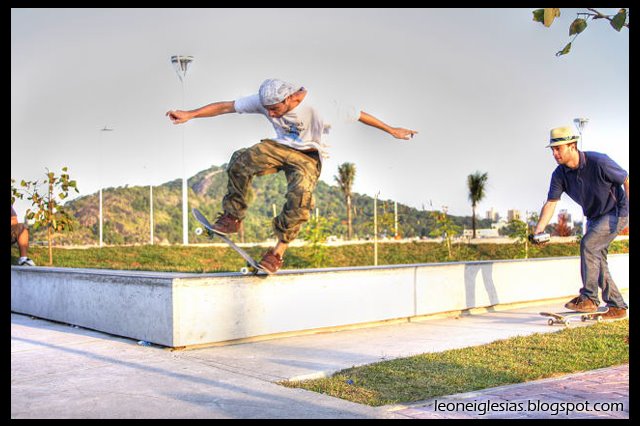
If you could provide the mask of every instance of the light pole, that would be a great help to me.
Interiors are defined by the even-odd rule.
[[[374,199],[374,265],[377,266],[378,262],[377,240],[377,200],[379,193],[379,192],[375,194]]]
[[[149,204],[150,220],[149,219],[150,226],[150,239],[149,241],[150,245],[153,245],[154,234],[153,207],[153,186],[150,182],[149,189]],[[146,164],[142,167],[145,169],[145,174],[147,170],[147,168]]]
[[[588,118],[575,118],[573,121],[580,135],[580,145],[579,149],[582,151],[583,150],[583,146],[582,142],[583,142],[582,134],[583,130],[586,126],[588,124],[589,120]]]
[[[103,205],[102,186],[102,182],[100,182],[99,195],[99,247],[103,247]],[[102,136],[104,132],[110,132],[115,130],[110,128],[108,128],[105,124],[104,128],[100,129],[100,145],[103,146],[103,140]],[[102,180],[102,176],[100,176],[100,180]]]
[[[582,133],[587,124],[588,124],[589,120],[588,118],[578,117],[580,118],[575,118],[573,121],[579,133],[580,137],[580,145],[579,150],[582,151],[583,149],[583,138]],[[582,231],[583,237],[586,233],[586,223],[587,221],[585,216],[583,214],[582,227]]]
[[[397,201],[394,201],[394,226],[395,234],[394,236],[397,240],[398,236],[398,214]]]
[[[153,187],[150,183],[149,187],[150,193],[150,207],[149,205],[150,211],[150,245],[153,245],[153,230],[154,226],[153,221]]]
[[[184,127],[182,127],[182,164],[183,168],[182,189],[182,204],[183,226],[183,244],[188,246],[188,217],[187,182],[185,160],[185,150]],[[184,109],[185,98],[184,81],[188,69],[193,60],[193,56],[175,55],[171,57],[171,61],[177,74],[182,86],[182,106]]]

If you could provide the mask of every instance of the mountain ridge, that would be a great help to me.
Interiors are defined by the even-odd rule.
[[[150,239],[149,219],[149,186],[126,186],[103,188],[103,240],[105,244],[148,244]],[[278,214],[284,205],[287,185],[283,172],[254,178],[249,196],[249,208],[243,224],[244,235],[238,237],[246,242],[263,241],[272,237],[272,221],[274,207]],[[182,244],[182,198],[181,179],[175,179],[153,187],[154,244]],[[189,210],[195,206],[212,221],[221,209],[221,202],[227,187],[226,163],[200,171],[188,179],[188,194]],[[98,192],[79,197],[66,203],[65,208],[77,219],[73,231],[54,235],[56,244],[71,244],[78,245],[95,244],[99,237],[98,221],[99,211]],[[346,235],[346,204],[342,193],[337,185],[330,185],[320,180],[314,192],[315,204],[318,214],[329,219],[331,233],[340,236]],[[400,234],[405,237],[415,237],[428,236],[434,224],[429,211],[417,209],[398,203],[398,218]],[[359,193],[352,193],[354,237],[365,238],[373,235],[373,198]],[[394,201],[378,199],[378,218],[379,234],[390,236],[394,234]],[[189,215],[189,242],[206,242],[208,238],[194,234],[199,224]],[[470,227],[471,217],[450,216],[455,224]],[[42,231],[34,231],[35,240],[47,240]]]

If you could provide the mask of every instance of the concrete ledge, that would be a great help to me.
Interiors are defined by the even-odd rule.
[[[467,262],[286,271],[267,278],[241,275],[237,273],[213,274],[191,274],[11,266],[11,309],[15,312],[67,323],[171,347],[217,344],[267,336],[297,333],[418,317],[448,312],[565,297],[575,296],[580,288],[579,256],[522,260]],[[629,287],[629,254],[609,255],[610,273],[621,290]]]

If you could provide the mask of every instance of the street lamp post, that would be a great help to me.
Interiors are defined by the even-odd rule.
[[[579,133],[580,137],[580,145],[579,150],[582,151],[583,149],[583,136],[582,134],[584,129],[589,122],[588,118],[579,117],[574,119],[573,121]],[[587,226],[586,223],[587,221],[585,216],[583,214],[582,227],[582,231],[583,237],[586,233]]]
[[[154,222],[153,199],[153,186],[150,182],[149,187],[149,220],[150,234],[149,244],[152,245],[154,244]],[[144,165],[145,172],[148,176],[147,169],[147,165]]]
[[[185,160],[185,150],[184,125],[182,128],[182,163],[183,167],[182,190],[182,204],[183,226],[183,244],[188,246],[188,202],[187,198],[188,194],[187,189],[187,182]],[[184,108],[185,99],[184,80],[189,66],[193,61],[193,56],[175,55],[171,57],[171,61],[177,74],[182,86],[182,103]]]
[[[588,118],[575,118],[573,121],[579,133],[580,137],[580,146],[579,148],[582,152],[583,146],[583,141],[582,134],[583,130],[586,126],[588,124],[589,120]]]
[[[99,195],[99,247],[103,247],[103,205],[102,186],[102,182],[100,182]],[[110,132],[115,129],[108,128],[105,124],[104,128],[100,129],[100,145],[103,146],[103,140],[102,136],[104,132]],[[100,176],[100,180],[102,180],[102,176]]]
[[[448,208],[448,206],[446,205],[442,205],[442,211],[444,216],[445,222],[446,223]],[[443,234],[444,237],[447,242],[448,242],[448,234],[446,230],[445,231]]]
[[[378,191],[374,197],[374,265],[377,266],[378,264],[378,240],[377,236],[378,232],[377,221],[377,200],[380,193],[380,191]]]
[[[153,209],[153,188],[152,184],[149,185],[150,195],[150,245],[154,245],[154,232]]]
[[[398,236],[398,214],[397,201],[394,201],[394,226],[395,234],[394,236],[397,240]]]

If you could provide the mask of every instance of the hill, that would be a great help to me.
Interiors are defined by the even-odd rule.
[[[150,193],[149,186],[126,186],[103,189],[103,240],[105,244],[148,244],[150,236],[149,203]],[[247,216],[243,224],[244,235],[240,234],[239,239],[247,242],[262,241],[273,237],[271,222],[274,208],[278,214],[284,203],[287,184],[283,172],[254,179],[250,197],[251,201]],[[153,188],[154,224],[154,243],[165,244],[182,243],[182,206],[181,179],[176,179]],[[188,179],[188,191],[189,209],[196,207],[212,220],[221,209],[221,202],[227,188],[227,177],[224,167],[215,165]],[[98,192],[68,202],[65,206],[77,220],[73,231],[55,236],[55,243],[61,245],[79,245],[96,244],[99,238],[99,211]],[[346,204],[339,187],[320,181],[314,193],[317,214],[330,219],[332,234],[340,237],[346,235]],[[400,234],[404,237],[415,237],[428,236],[433,226],[429,211],[420,210],[398,203],[398,224]],[[353,218],[354,235],[358,238],[372,237],[373,231],[373,198],[365,195],[354,193],[352,199],[354,211]],[[379,236],[394,236],[394,200],[378,200],[378,218]],[[207,242],[207,237],[195,236],[196,221],[189,217],[189,242]],[[471,218],[451,216],[455,223],[466,228],[471,228]],[[34,232],[32,239],[36,241],[45,241],[44,232]],[[480,221],[478,227],[488,226],[488,222]]]

